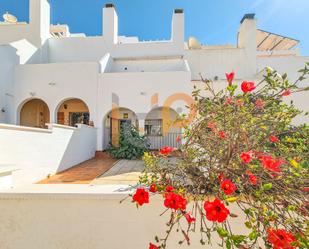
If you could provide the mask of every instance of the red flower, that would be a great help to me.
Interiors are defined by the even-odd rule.
[[[151,243],[149,245],[149,249],[158,249],[160,248],[155,245]]]
[[[194,223],[196,220],[196,218],[191,216],[189,213],[187,213],[184,215],[186,219],[189,224]]]
[[[225,178],[224,173],[221,172],[218,176],[219,181],[222,182],[224,179]]]
[[[172,186],[168,185],[167,185],[165,189],[166,192],[172,192],[174,189]]]
[[[246,93],[246,92],[250,92],[254,90],[256,87],[255,88],[255,84],[256,83],[252,82],[243,81],[241,85],[241,87],[242,91]]]
[[[302,191],[307,192],[309,192],[309,187],[306,187],[302,189]]]
[[[176,150],[177,149],[167,146],[166,146],[162,148],[161,147],[160,154],[165,155],[167,155]]]
[[[230,181],[230,180],[227,179],[221,182],[221,188],[227,196],[228,195],[229,195],[233,193],[237,188],[235,184]]]
[[[244,164],[245,163],[249,163],[252,159],[253,154],[252,151],[247,151],[249,152],[242,152],[240,156]]]
[[[281,95],[282,96],[287,96],[291,95],[291,90],[289,89],[285,90]]]
[[[153,183],[153,184],[150,185],[149,191],[153,193],[155,193],[159,190],[158,189],[157,185]]]
[[[256,108],[261,109],[265,106],[265,104],[263,100],[261,99],[257,99],[255,102],[255,104]]]
[[[269,138],[270,142],[275,143],[279,141],[279,138],[273,135],[270,135]]]
[[[224,74],[226,75],[227,82],[228,80],[229,85],[232,85],[232,83],[234,79],[235,73],[233,72],[229,73]]]
[[[257,179],[255,175],[250,171],[246,171],[246,175],[247,174],[252,185],[257,185]]]
[[[276,173],[280,173],[281,171],[280,166],[285,162],[281,159],[274,159],[273,157],[269,156],[261,156],[261,158],[262,164],[264,168]]]
[[[134,202],[138,203],[138,205],[142,206],[143,204],[148,203],[149,203],[149,193],[142,188],[138,188],[136,191],[136,192],[133,196],[133,198],[132,198]]]
[[[204,204],[204,208],[206,212],[206,217],[209,221],[213,221],[213,222],[217,221],[220,222],[220,223],[225,221],[230,212],[218,198],[217,198],[212,202],[206,201]]]
[[[186,208],[187,200],[181,196],[175,193],[171,192],[165,195],[165,198],[164,203],[165,207],[170,208],[176,210],[185,210]]]
[[[236,106],[243,106],[243,104],[244,104],[242,99],[238,99],[236,102]]]
[[[225,104],[229,105],[233,104],[233,98],[231,97],[227,97],[225,101]]]
[[[222,139],[226,138],[226,135],[224,131],[219,131],[218,136],[220,136],[218,137]]]
[[[217,129],[216,128],[216,124],[213,122],[208,122],[207,127],[213,130]]]
[[[292,249],[296,248],[296,246],[292,246],[291,243],[296,242],[296,238],[290,233],[282,229],[274,230],[276,229],[268,229],[268,241],[272,244],[274,249]]]
[[[177,143],[181,142],[181,136],[180,135],[176,137],[176,141]]]

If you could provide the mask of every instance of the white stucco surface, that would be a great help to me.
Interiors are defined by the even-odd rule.
[[[0,124],[0,159],[1,165],[11,167],[17,169],[13,173],[13,184],[15,187],[36,182],[47,177],[47,175],[62,171],[93,157],[96,150],[96,129],[85,125],[81,125],[77,128],[49,124],[49,130]]]

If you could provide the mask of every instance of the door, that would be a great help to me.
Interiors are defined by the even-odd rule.
[[[119,147],[119,135],[120,127],[119,120],[117,119],[111,118],[111,142],[114,147]]]
[[[64,112],[58,112],[57,115],[57,123],[63,125],[65,124],[64,116]]]

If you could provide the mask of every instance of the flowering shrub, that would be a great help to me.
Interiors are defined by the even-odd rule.
[[[151,195],[160,194],[164,199],[165,215],[169,213],[166,235],[161,238],[156,236],[148,248],[167,248],[167,241],[172,231],[180,231],[180,244],[185,243],[190,244],[190,236],[192,232],[197,232],[201,235],[200,244],[212,243],[213,234],[218,234],[221,240],[214,243],[226,248],[262,248],[262,243],[267,248],[284,249],[309,248],[308,236],[309,232],[308,212],[309,208],[308,191],[309,187],[308,158],[308,129],[306,125],[295,127],[291,125],[291,120],[301,112],[291,103],[287,104],[283,101],[288,95],[309,89],[300,87],[299,83],[309,74],[308,64],[300,72],[300,78],[295,82],[289,82],[287,75],[281,75],[267,67],[264,79],[258,83],[244,81],[240,86],[234,83],[234,73],[227,73],[227,86],[225,90],[215,92],[211,81],[203,79],[204,89],[195,89],[193,95],[195,102],[193,108],[198,112],[192,123],[188,125],[182,141],[185,141],[181,148],[182,157],[172,161],[168,156],[174,148],[164,147],[159,155],[145,153],[146,172],[140,179],[140,187],[133,196],[133,201],[140,205],[148,203],[148,191]],[[235,233],[232,223],[243,226],[242,234]],[[183,227],[183,221],[187,223],[187,228]],[[141,196],[141,188],[145,190]]]

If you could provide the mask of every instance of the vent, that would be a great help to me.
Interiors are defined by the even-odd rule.
[[[251,14],[245,14],[240,23],[242,24],[244,21],[244,20],[249,19],[254,19],[255,18],[255,14],[253,13],[249,13]]]
[[[114,4],[110,3],[108,3],[104,6],[107,8],[114,8],[115,7]]]
[[[183,9],[175,9],[174,12],[176,14],[180,14],[184,13]]]

